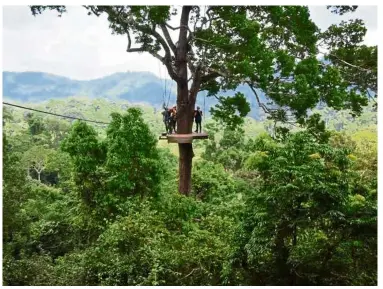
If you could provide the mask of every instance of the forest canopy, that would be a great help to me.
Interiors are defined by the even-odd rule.
[[[257,286],[268,285],[319,285],[324,286],[377,285],[377,183],[376,58],[377,48],[361,45],[366,29],[358,19],[332,26],[321,32],[310,19],[308,7],[293,6],[185,6],[180,9],[168,6],[85,6],[91,15],[107,14],[112,32],[134,37],[138,48],[129,46],[128,50],[144,51],[161,60],[177,83],[179,105],[186,117],[178,123],[189,132],[188,109],[195,106],[183,100],[193,100],[199,90],[207,90],[211,97],[220,97],[219,92],[245,83],[254,89],[254,98],[261,89],[271,98],[272,104],[259,104],[271,117],[261,123],[246,118],[246,103],[240,93],[230,97],[222,97],[211,118],[203,124],[210,138],[188,146],[180,146],[177,152],[172,145],[158,143],[162,115],[146,107],[117,109],[105,100],[76,100],[85,115],[92,113],[100,120],[108,120],[108,125],[62,119],[37,113],[25,113],[19,109],[3,107],[3,285],[32,286],[237,285]],[[167,21],[172,14],[188,22],[179,32],[181,45],[167,39]],[[31,6],[34,16],[49,8],[64,14],[65,6]],[[357,6],[330,6],[329,10],[336,14],[353,13]],[[232,113],[234,106],[238,116],[222,122],[226,110]],[[74,99],[60,100],[60,108],[72,107]],[[317,57],[321,44],[326,48],[324,60]],[[191,71],[192,83],[188,86],[188,76],[187,68]],[[196,155],[192,167],[190,152]],[[188,172],[180,167],[189,163]],[[103,109],[94,110],[95,103]]]
[[[233,96],[221,97],[219,91],[234,90],[241,85],[247,85],[252,91],[260,107],[276,122],[295,122],[304,127],[308,125],[322,126],[317,116],[309,116],[310,111],[322,103],[337,110],[350,109],[353,115],[359,115],[370,99],[377,98],[377,46],[368,47],[362,43],[367,30],[362,20],[354,19],[331,25],[323,31],[310,19],[310,9],[306,6],[126,6],[85,6],[89,15],[106,16],[112,33],[126,36],[128,44],[126,49],[128,53],[147,53],[161,62],[165,67],[170,78],[175,81],[177,89],[177,133],[182,134],[191,134],[196,101],[199,91],[207,91],[208,96],[216,97],[220,103],[211,111],[213,116],[234,128],[241,123],[250,110],[242,92],[236,92]],[[192,143],[179,143],[179,193],[187,195],[191,192],[192,160],[194,155]],[[66,11],[66,6],[31,6],[31,13],[35,16],[47,10],[56,10],[60,18]],[[329,12],[341,15],[354,12],[357,6],[328,6]],[[265,94],[268,98],[267,104],[260,101],[259,93]],[[173,27],[170,23],[170,19],[176,19],[179,26]],[[175,31],[176,36],[171,36],[170,31]]]
[[[3,156],[3,285],[292,285],[377,285],[377,158],[376,111],[365,112],[355,126],[346,118],[332,116],[339,131],[324,131],[313,134],[307,130],[291,132],[282,139],[269,136],[267,124],[253,136],[255,128],[249,123],[234,131],[209,121],[208,128],[211,139],[198,144],[198,159],[193,169],[193,185],[191,195],[187,197],[177,193],[177,157],[166,148],[161,148],[155,139],[154,128],[145,122],[152,117],[136,108],[130,108],[124,113],[112,113],[112,124],[105,128],[83,122],[70,122],[34,114],[25,116],[6,110]],[[40,176],[35,168],[39,163],[41,169]]]

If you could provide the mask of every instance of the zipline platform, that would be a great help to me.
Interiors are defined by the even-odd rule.
[[[158,138],[161,140],[168,140],[168,143],[192,143],[194,139],[208,139],[208,134],[206,133],[193,133],[191,134],[163,134]]]

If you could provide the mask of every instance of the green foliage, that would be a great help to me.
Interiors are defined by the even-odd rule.
[[[230,170],[235,171],[239,169],[242,165],[243,160],[247,157],[243,153],[245,143],[244,138],[244,131],[240,128],[233,130],[229,127],[226,127],[223,132],[223,136],[218,143],[214,140],[206,144],[206,149],[202,156],[204,159],[222,164],[225,170]]]
[[[156,187],[160,180],[161,168],[159,165],[159,156],[156,147],[157,142],[154,135],[150,132],[149,127],[145,124],[139,109],[133,108],[129,108],[126,115],[121,117],[119,114],[112,114],[112,121],[108,128],[105,146],[107,149],[105,169],[110,173],[107,183],[108,189],[123,196],[138,195],[144,196],[156,191]]]
[[[76,185],[81,197],[85,204],[91,207],[96,207],[95,195],[98,193],[102,194],[101,191],[102,182],[101,177],[102,172],[99,169],[105,160],[105,151],[103,146],[97,141],[97,134],[95,130],[84,122],[76,122],[73,126],[71,131],[67,138],[62,143],[62,150],[70,155],[73,162],[75,174],[73,176],[73,180]]]
[[[188,67],[197,77],[193,77],[193,87],[199,91],[207,90],[208,96],[216,96],[221,91],[235,90],[241,85],[248,85],[253,92],[259,106],[274,119],[277,119],[273,112],[276,108],[291,113],[289,117],[296,120],[308,117],[308,112],[321,102],[336,110],[350,109],[353,115],[359,115],[369,99],[377,96],[377,48],[361,45],[367,29],[359,18],[331,26],[322,32],[311,19],[308,6],[184,6],[180,8],[169,6],[85,6],[89,13],[98,16],[106,14],[112,33],[128,36],[128,52],[148,52],[162,62],[166,67],[171,78],[178,83],[180,76],[173,67],[176,63],[177,46],[169,33],[168,28],[176,30],[167,23],[172,18],[179,17],[188,28],[190,34],[181,39],[187,44]],[[237,92],[233,97],[218,97],[220,103],[212,110],[213,116],[232,126],[242,123],[241,118],[249,112],[249,106],[241,93]],[[65,10],[65,6],[31,6],[32,15],[36,15],[47,9],[58,11],[60,16]],[[356,10],[358,6],[328,6],[332,13],[342,15]],[[260,93],[267,96],[270,107],[262,103],[259,97]],[[131,48],[132,34],[138,47]],[[318,52],[324,54],[324,61],[317,59]],[[160,55],[159,51],[165,51],[165,56]],[[237,110],[240,115],[233,115]],[[182,35],[184,29],[179,29]],[[289,121],[284,117],[283,122]]]
[[[207,126],[211,137],[204,146],[203,160],[198,160],[193,168],[193,185],[191,197],[186,197],[177,193],[177,158],[167,149],[158,149],[154,137],[145,123],[139,110],[131,108],[125,115],[113,114],[112,122],[102,138],[93,127],[76,121],[61,145],[63,151],[54,147],[49,138],[42,139],[43,143],[27,143],[30,133],[24,130],[26,144],[22,141],[23,135],[5,136],[4,141],[3,211],[4,223],[4,284],[11,285],[237,285],[376,285],[377,219],[377,181],[376,132],[369,122],[361,125],[364,129],[357,132],[327,133],[318,118],[314,116],[306,131],[288,134],[278,141],[265,133],[249,138],[249,123],[233,131],[214,122]],[[58,173],[58,183],[52,186],[27,178],[26,168],[20,160],[40,150],[50,150],[43,155],[46,171]],[[135,191],[130,185],[133,181],[140,188]],[[135,164],[140,173],[130,171]]]
[[[19,216],[20,207],[27,198],[25,193],[28,189],[28,186],[26,182],[26,176],[25,171],[18,156],[10,150],[10,146],[7,138],[3,135],[3,206],[3,240],[7,241],[12,239],[15,231],[22,226],[23,220]]]
[[[357,6],[327,6],[327,9],[331,9],[331,12],[337,14],[342,15],[349,12],[353,12],[359,7]]]
[[[35,254],[27,257],[23,254],[21,254],[20,259],[12,259],[6,254],[3,260],[3,269],[5,274],[3,275],[4,285],[25,286],[50,286],[52,283],[51,279],[54,267],[53,266],[51,258],[47,256]]]
[[[198,162],[194,168],[193,175],[193,192],[198,199],[210,202],[218,201],[234,191],[234,185],[233,181],[230,177],[225,171],[222,165],[218,165],[211,162]]]
[[[47,155],[47,159],[46,170],[49,172],[53,172],[57,174],[59,182],[64,182],[70,179],[72,170],[73,170],[71,160],[68,154],[61,151],[62,150],[56,150],[58,151],[53,150],[50,154]]]
[[[249,160],[248,169],[256,169],[261,177],[260,187],[249,198],[247,217],[243,228],[249,235],[243,250],[249,265],[257,276],[267,284],[282,285],[333,284],[354,285],[364,282],[375,284],[370,279],[354,278],[355,275],[366,276],[366,272],[376,272],[376,259],[369,253],[371,265],[368,270],[361,264],[363,251],[375,252],[376,248],[371,242],[376,239],[376,207],[371,189],[365,188],[360,191],[359,178],[355,171],[354,162],[350,156],[351,150],[349,146],[333,147],[326,143],[318,143],[308,132],[291,135],[283,146],[269,149],[267,153],[254,155]],[[368,247],[360,247],[353,245],[362,243]],[[351,208],[359,208],[357,213]],[[372,203],[366,203],[367,198]],[[356,190],[361,194],[355,195]]]
[[[220,96],[220,102],[215,108],[211,108],[210,112],[212,113],[213,119],[220,121],[227,126],[233,129],[240,125],[244,123],[244,117],[250,112],[250,108],[248,103],[245,97],[242,93],[237,92],[234,97],[229,97],[225,98]],[[237,110],[239,115],[236,114]]]
[[[67,138],[62,142],[62,149],[70,155],[74,165],[74,182],[84,204],[96,214],[99,220],[106,218],[113,218],[119,213],[125,215],[127,197],[138,195],[142,198],[149,195],[154,196],[158,189],[158,185],[161,180],[161,174],[165,172],[161,166],[160,156],[156,147],[157,142],[149,127],[144,123],[141,111],[135,108],[129,108],[124,116],[117,113],[112,113],[112,121],[108,127],[105,140],[99,142],[97,133],[92,127],[83,122],[76,122]]]
[[[64,6],[33,6],[32,8],[31,6],[31,11],[34,16],[39,15],[37,14],[42,14],[43,11],[47,9],[52,10],[56,10],[59,14],[60,18],[63,12],[64,14],[66,11],[66,7]]]
[[[50,119],[45,120],[45,131],[49,138],[50,142],[49,141],[51,147],[57,148],[59,147],[59,143],[66,137],[69,132],[70,128],[70,125],[66,122],[55,119],[50,118]]]
[[[41,174],[45,169],[47,165],[49,155],[54,152],[50,149],[47,149],[43,146],[33,146],[33,147],[24,153],[22,161],[27,170],[29,175],[30,170],[32,170],[37,174],[37,178],[40,182],[41,178]]]
[[[32,114],[28,114],[27,116],[27,120],[29,127],[30,134],[33,136],[41,134],[44,130],[45,128],[41,117],[35,116]]]
[[[374,78],[348,78],[335,58],[323,65],[316,59],[317,41],[325,39],[331,55],[350,55],[358,50],[361,61],[371,70],[375,69],[374,51],[359,46],[365,32],[361,22],[353,21],[330,27],[327,32],[321,33],[310,19],[307,7],[209,6],[204,25],[200,25],[201,18],[200,9],[192,7],[190,20],[196,22],[196,32],[190,43],[195,50],[195,63],[204,55],[209,69],[227,71],[221,79],[209,77],[202,87],[214,95],[221,89],[234,89],[244,81],[270,95],[273,101],[283,107],[273,111],[269,122],[255,124],[247,119],[241,124],[240,118],[230,117],[223,126],[216,122],[205,124],[210,138],[200,147],[204,152],[193,168],[192,194],[188,197],[177,193],[177,159],[169,150],[157,148],[157,141],[152,131],[158,132],[161,115],[148,108],[130,108],[123,115],[117,105],[98,99],[89,104],[73,99],[62,109],[77,108],[85,115],[111,122],[107,129],[82,122],[68,123],[28,115],[24,122],[20,113],[10,112],[5,119],[3,158],[3,249],[4,285],[83,285],[179,285],[377,285],[377,157],[376,112],[369,106],[364,117],[350,120],[344,110],[337,114],[334,110],[348,108],[356,114],[365,103],[365,95],[374,84]],[[113,32],[123,34],[128,30],[134,33],[136,42],[151,54],[159,52],[162,44],[152,37],[152,26],[164,25],[171,15],[178,15],[178,9],[167,6],[86,6],[95,15],[106,13]],[[221,109],[229,111],[246,112],[247,106],[242,95],[238,93],[237,98],[222,98]],[[287,126],[276,127],[275,121],[289,121],[288,109],[302,127],[290,132]],[[26,176],[35,165],[41,164],[42,183]],[[47,8],[65,12],[64,6],[32,7],[34,15]],[[336,6],[335,12],[341,14],[356,8]],[[115,111],[108,121],[108,114],[91,106],[105,106],[105,111]],[[313,109],[322,99],[330,107]],[[343,133],[329,132],[325,127],[339,128]],[[131,16],[129,22],[122,22],[119,16]],[[356,58],[348,60],[355,66],[359,65]],[[350,89],[349,82],[355,80],[356,85]],[[267,129],[273,136],[260,132]]]

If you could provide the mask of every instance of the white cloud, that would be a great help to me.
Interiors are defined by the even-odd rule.
[[[355,12],[351,13],[347,13],[341,16],[332,13],[324,6],[309,6],[312,20],[322,29],[326,29],[332,24],[337,24],[342,21],[346,21],[350,19],[358,18],[363,20],[368,30],[377,30],[377,6],[359,6]]]
[[[60,18],[55,12],[47,12],[36,17],[32,16],[27,6],[3,6],[3,69],[13,71],[41,71],[65,76],[76,79],[92,79],[105,76],[116,72],[131,71],[150,71],[163,77],[167,74],[165,69],[158,60],[146,53],[140,54],[126,52],[127,38],[120,35],[111,35],[106,17],[87,16],[84,8],[75,6],[68,7],[68,12]],[[333,23],[356,17],[364,19],[368,29],[365,42],[370,45],[377,45],[377,8],[370,6],[360,7],[357,12],[340,17],[332,14],[323,6],[310,6],[312,18],[322,30]]]
[[[28,7],[18,6],[4,7],[3,28],[3,69],[13,71],[42,71],[70,77],[76,79],[91,79],[123,71],[152,71],[158,75],[158,61],[145,54],[131,54],[124,52],[128,40],[123,36],[112,35],[105,17],[100,18],[88,16],[82,7],[68,7],[68,13],[59,18],[55,12],[44,13],[36,17],[32,16]]]

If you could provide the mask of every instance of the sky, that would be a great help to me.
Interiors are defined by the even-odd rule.
[[[57,17],[57,12],[48,11],[36,17],[32,16],[27,6],[3,6],[3,35],[3,71],[40,71],[68,77],[79,80],[88,80],[103,77],[117,72],[136,71],[149,71],[162,78],[168,77],[165,69],[159,61],[146,53],[126,53],[127,37],[120,35],[112,35],[106,17],[88,16],[86,10],[80,6],[68,6],[68,12],[61,17]],[[378,40],[377,13],[377,6],[360,6],[356,12],[341,16],[332,14],[323,6],[309,6],[312,19],[321,29],[325,29],[332,24],[338,23],[343,20],[358,18],[364,20],[368,30],[365,39],[366,45],[377,45]]]

